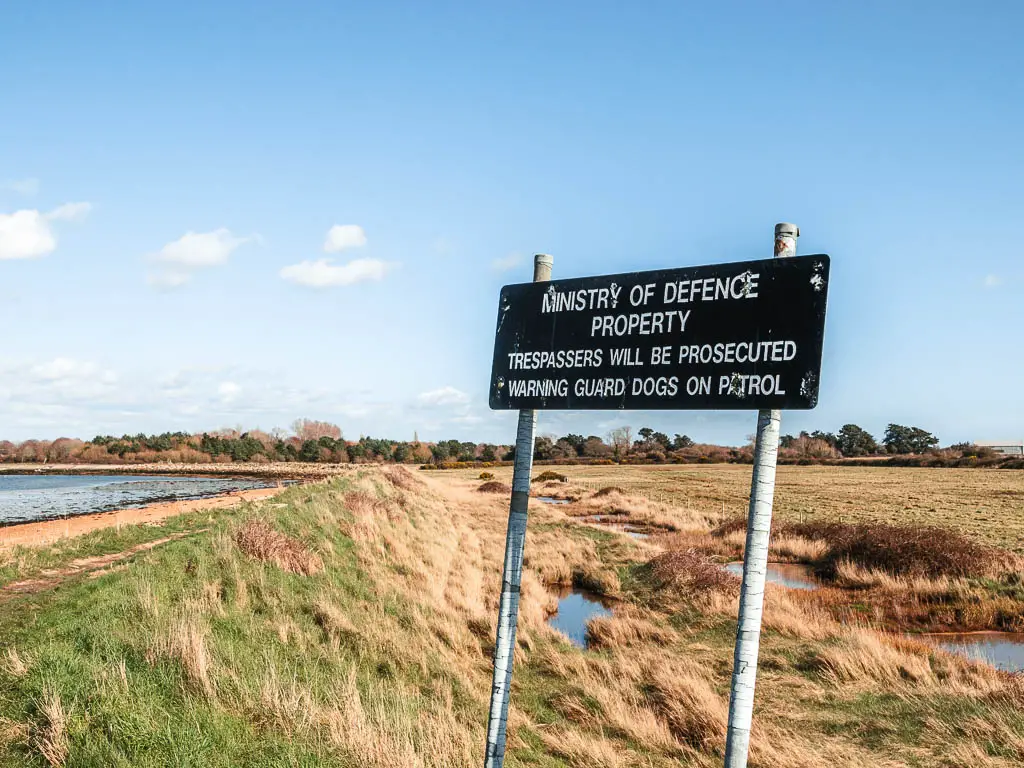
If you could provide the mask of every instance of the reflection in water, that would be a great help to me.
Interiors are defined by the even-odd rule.
[[[595,593],[573,587],[560,587],[555,591],[559,598],[558,611],[547,620],[549,625],[565,634],[574,645],[581,648],[586,648],[586,625],[590,618],[612,616],[611,603]]]
[[[770,583],[778,584],[792,589],[809,590],[818,589],[820,585],[813,575],[811,566],[800,564],[769,563],[767,567],[766,580]],[[743,568],[742,561],[726,564],[725,569],[734,575],[742,578]]]
[[[542,502],[552,504],[568,504],[570,500],[564,499],[560,499],[548,496],[538,496],[537,499]]]
[[[1024,672],[1024,633],[994,632],[979,632],[964,634],[944,634],[922,635],[923,638],[943,649],[971,660],[989,664],[1001,670],[1013,672]]]

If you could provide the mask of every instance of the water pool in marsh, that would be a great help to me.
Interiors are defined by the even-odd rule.
[[[555,592],[559,599],[557,612],[548,619],[549,625],[565,634],[573,645],[582,648],[587,648],[586,627],[588,620],[597,617],[612,616],[611,602],[594,593],[574,587],[560,587]]]
[[[805,590],[814,590],[819,588],[820,584],[814,576],[811,566],[799,564],[769,563],[767,567],[766,580],[770,583],[778,584],[789,588]],[[742,577],[743,569],[743,562],[735,562],[725,565],[725,570],[738,577]]]
[[[92,475],[0,474],[0,526],[11,524],[66,517],[140,506],[162,501],[175,501],[202,498],[242,490],[269,487],[274,484],[263,480],[215,477],[140,475]]]
[[[957,634],[929,634],[918,636],[945,650],[971,660],[989,664],[1000,670],[1012,672],[1024,672],[1024,633],[997,632],[993,631]]]
[[[570,503],[568,499],[561,499],[553,497],[547,496],[538,496],[536,499],[544,503],[560,505],[558,504],[566,504]]]

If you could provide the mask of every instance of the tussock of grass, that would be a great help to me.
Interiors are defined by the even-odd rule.
[[[311,552],[297,540],[275,530],[263,519],[255,518],[243,524],[235,534],[235,542],[241,551],[254,559],[271,563],[286,571],[307,575],[318,573],[323,569],[322,559],[316,554]]]
[[[39,704],[39,708],[42,719],[39,729],[34,735],[34,745],[47,764],[56,768],[64,765],[68,758],[69,748],[66,712],[59,693],[52,690],[47,690]]]
[[[505,483],[498,481],[488,481],[481,484],[476,490],[481,493],[500,494],[507,495],[511,494],[512,490],[511,486]]]

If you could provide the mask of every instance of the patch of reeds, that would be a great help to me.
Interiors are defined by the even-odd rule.
[[[323,570],[323,562],[320,556],[295,539],[274,529],[265,521],[259,518],[252,518],[240,526],[234,535],[234,540],[239,549],[248,556],[254,559],[274,564],[283,570],[310,576]]]

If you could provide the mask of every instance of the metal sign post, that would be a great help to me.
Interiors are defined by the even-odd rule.
[[[535,437],[536,411],[532,409],[522,409],[519,414],[515,451],[513,478],[496,641],[493,660],[493,677],[486,746],[485,768],[502,768],[504,760],[509,705],[525,542],[527,528],[528,506]],[[537,254],[534,259],[534,282],[546,282],[550,280],[553,261],[551,255]]]
[[[536,255],[534,282],[503,286],[500,296],[489,395],[492,410],[520,410],[487,738],[486,768],[503,766],[537,410],[730,409],[760,410],[729,716],[726,768],[745,767],[749,744],[781,409],[812,409],[817,405],[830,265],[827,254],[795,257],[798,230],[794,224],[777,224],[774,259],[628,273],[551,281],[551,256]]]
[[[725,764],[725,768],[747,768],[759,648],[778,451],[780,436],[781,411],[776,409],[759,410],[741,591],[730,698]],[[794,224],[780,223],[775,226],[775,258],[795,257],[799,228]]]

